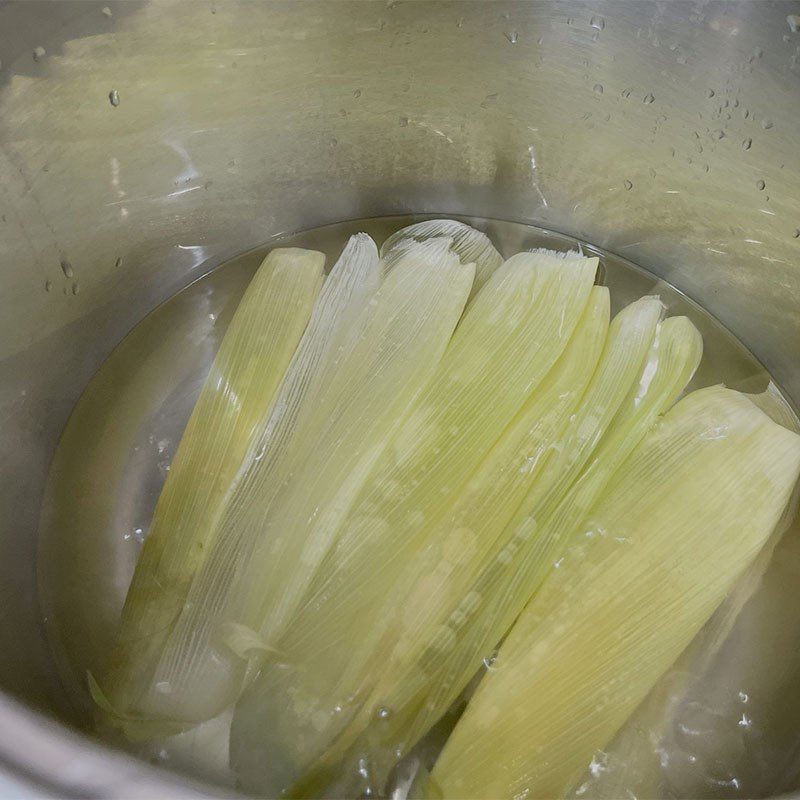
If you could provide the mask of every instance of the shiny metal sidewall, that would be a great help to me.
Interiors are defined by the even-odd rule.
[[[69,716],[41,632],[35,589],[35,532],[44,477],[55,443],[76,398],[105,355],[147,311],[219,262],[283,232],[348,218],[405,212],[461,213],[524,221],[578,236],[647,267],[705,306],[742,339],[797,401],[800,396],[800,179],[796,137],[800,126],[800,37],[786,19],[799,13],[796,2],[358,2],[236,2],[231,1],[9,2],[0,5],[0,258],[3,281],[0,321],[0,407],[3,412],[0,547],[0,686],[26,704],[1,701],[2,730],[27,734],[0,742],[0,761],[43,785],[61,788],[66,763],[84,764],[73,787],[96,769],[109,777],[101,794],[139,794],[140,766],[120,763],[30,709]]]

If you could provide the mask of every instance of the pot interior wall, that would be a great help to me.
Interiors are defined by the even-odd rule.
[[[0,685],[8,696],[67,719],[69,713],[41,630],[35,581],[36,534],[42,490],[53,450],[76,399],[106,355],[147,312],[217,264],[279,234],[345,219],[407,212],[464,214],[523,221],[576,236],[643,265],[694,298],[740,337],[796,402],[800,399],[800,204],[797,132],[800,128],[800,42],[796,3],[788,2],[372,2],[194,2],[8,2],[0,6],[0,299],[0,457]],[[33,719],[23,707],[3,706],[10,719]],[[46,727],[43,736],[63,737],[62,729]]]

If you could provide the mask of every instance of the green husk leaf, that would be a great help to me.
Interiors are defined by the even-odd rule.
[[[431,382],[462,313],[474,276],[474,264],[462,265],[450,250],[450,239],[430,239],[409,248],[386,279],[379,295],[382,306],[373,313],[379,330],[364,333],[365,346],[353,353],[350,370],[340,369],[329,394],[347,407],[347,428],[335,417],[316,446],[327,453],[325,471],[315,462],[308,464],[309,476],[333,499],[326,512],[305,520],[301,512],[309,506],[326,508],[312,500],[308,484],[302,481],[269,523],[290,545],[281,564],[276,564],[274,548],[257,553],[250,574],[261,579],[273,573],[272,600],[250,595],[242,613],[253,620],[268,639],[278,639],[323,557],[337,541],[342,523],[363,484],[372,478],[373,468],[390,438]],[[345,467],[339,469],[340,477],[325,484],[325,472],[332,462],[327,443],[339,446]],[[362,448],[366,456],[355,461],[353,447],[356,432],[363,437],[365,426],[374,425],[375,433]],[[304,540],[287,533],[292,527],[309,527]],[[402,320],[408,330],[400,330],[407,338],[397,336],[398,320]],[[328,421],[333,414],[325,408],[320,415]],[[367,352],[373,354],[371,361],[364,357]],[[354,472],[346,466],[356,463]]]
[[[503,545],[502,533],[523,501],[550,465],[561,460],[565,433],[578,403],[595,371],[608,333],[609,305],[608,289],[594,286],[583,316],[564,354],[471,478],[444,517],[428,535],[430,543],[411,563],[388,611],[402,609],[401,619],[392,633],[391,654],[381,671],[381,679],[373,693],[376,700],[388,692],[393,682],[403,682],[394,675],[414,665],[414,658],[427,648],[432,633],[442,621],[441,616],[454,608],[470,590],[480,565]]]
[[[390,618],[383,615],[383,600],[414,553],[424,548],[437,522],[454,501],[467,480],[560,356],[587,304],[598,261],[571,254],[531,253],[517,255],[496,272],[470,305],[435,376],[401,426],[343,522],[336,547],[326,557],[308,595],[277,646],[284,655],[280,663],[265,663],[260,677],[238,702],[232,732],[232,760],[244,785],[268,794],[286,789],[319,756],[353,716],[365,698],[369,664]]]
[[[492,651],[560,556],[575,528],[602,491],[617,468],[641,439],[658,416],[671,405],[692,377],[701,359],[702,342],[695,328],[684,318],[672,318],[661,324],[639,378],[589,459],[581,459],[582,472],[566,493],[553,492],[520,518],[507,544],[477,582],[477,593],[487,599],[464,627],[466,633],[459,645],[444,661],[446,666],[440,670],[438,692],[426,701],[441,706],[451,697],[454,685],[463,685],[484,658],[491,658]]]
[[[523,503],[488,556],[473,566],[471,583],[458,602],[447,607],[432,635],[421,647],[398,653],[407,666],[396,684],[379,687],[375,696],[387,707],[400,710],[392,734],[404,749],[410,748],[449,707],[485,660],[492,659],[492,652],[555,559],[576,508],[588,501],[581,496],[595,490],[610,470],[595,452],[598,445],[613,459],[622,444],[614,433],[619,419],[636,410],[638,418],[656,403],[652,376],[664,373],[659,327],[662,306],[656,298],[644,298],[622,311],[613,321],[601,362],[563,439],[558,457],[547,463]],[[677,378],[671,365],[669,386],[686,384],[699,361],[699,337],[691,336],[693,347],[680,363]],[[568,491],[584,467],[594,480],[583,478]],[[650,376],[648,386],[642,387],[643,376]],[[533,520],[541,520],[538,530]]]
[[[290,369],[285,386],[296,384],[303,400],[291,428],[284,437],[272,437],[284,447],[261,450],[254,456],[250,481],[242,482],[228,505],[213,552],[192,586],[187,602],[157,665],[157,681],[168,684],[178,713],[202,700],[204,714],[218,713],[236,699],[251,664],[233,650],[219,645],[232,624],[252,629],[265,645],[263,652],[274,652],[276,638],[269,625],[280,626],[333,540],[336,516],[343,513],[411,401],[430,378],[461,314],[470,289],[474,270],[449,252],[450,240],[430,240],[409,250],[380,287],[363,305],[355,319],[345,313],[334,314],[338,329],[331,338],[330,324],[309,331],[327,348],[313,371]],[[377,260],[370,259],[370,270],[377,268]],[[293,367],[301,362],[302,345]],[[317,512],[309,519],[309,508]]]
[[[103,683],[107,702],[103,707],[111,723],[117,715],[123,727],[133,730],[130,721],[162,717],[161,699],[151,696],[153,666],[185,601],[192,580],[210,550],[228,490],[245,460],[254,435],[262,424],[311,313],[323,276],[324,256],[318,252],[295,249],[275,249],[267,256],[245,293],[227,331],[186,428],[157,505],[155,515],[124,606],[118,638]]]
[[[389,270],[406,248],[415,242],[425,241],[432,238],[447,237],[452,238],[452,249],[459,257],[463,263],[474,263],[476,267],[472,295],[476,294],[503,262],[502,257],[485,234],[459,221],[448,219],[436,219],[413,224],[397,231],[386,240],[381,248],[380,253],[385,269]]]
[[[768,540],[788,500],[800,469],[800,437],[776,424],[742,394],[719,387],[694,392],[675,406],[627,459],[578,529],[572,546],[517,621],[500,650],[495,667],[483,680],[432,773],[445,797],[562,797],[596,750],[602,748],[709,617]]]
[[[477,568],[498,545],[496,541],[549,460],[557,458],[565,429],[597,366],[609,328],[610,297],[607,288],[594,286],[580,321],[565,351],[466,485],[446,514],[425,537],[429,544],[412,558],[385,605],[384,616],[394,615],[395,619],[370,657],[376,686],[354,720],[314,769],[333,768],[359,734],[370,742],[382,739],[391,730],[398,741],[405,739],[395,722],[380,717],[381,699],[393,685],[414,683],[421,674],[414,662],[454,605],[468,592]],[[397,742],[388,742],[371,756],[371,778],[380,786],[393,763]],[[386,752],[393,755],[389,761],[382,757]]]
[[[604,769],[588,768],[567,796],[587,800],[615,800],[631,792],[638,797],[657,796],[660,792],[664,766],[658,750],[665,747],[669,731],[681,706],[690,693],[704,678],[735,625],[743,608],[758,589],[780,539],[796,516],[800,492],[796,490],[769,538],[756,557],[738,580],[729,595],[671,668],[659,680],[641,704],[604,750]],[[797,417],[771,381],[763,393],[745,395],[776,423],[796,433],[800,433]]]

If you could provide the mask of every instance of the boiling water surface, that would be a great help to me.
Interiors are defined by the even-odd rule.
[[[380,244],[392,231],[425,217],[390,217],[346,222],[283,237],[221,265],[153,311],[122,342],[94,376],[72,414],[54,457],[42,518],[39,565],[41,602],[48,634],[79,724],[90,725],[91,703],[86,688],[86,671],[102,672],[137,559],[179,440],[224,332],[246,286],[268,250],[277,244],[323,250],[331,267],[350,235],[365,230]],[[595,756],[573,796],[602,797],[609,776],[620,776],[613,791],[621,796],[710,797],[763,796],[795,787],[800,768],[800,612],[795,589],[800,578],[800,535],[794,526],[780,544],[763,581],[705,674],[670,700],[674,709],[665,728],[651,729],[644,723],[633,731],[635,770],[627,761],[631,748],[611,746]],[[706,351],[690,389],[720,383],[748,392],[764,391],[770,380],[760,363],[720,323],[674,288],[627,261],[570,238],[522,224],[495,220],[462,218],[487,233],[504,256],[529,248],[582,249],[601,258],[601,281],[610,288],[613,313],[644,294],[659,294],[671,315],[687,315],[701,331]],[[227,766],[227,720],[224,716],[178,737],[142,747],[113,742],[174,769],[222,784],[233,785]]]

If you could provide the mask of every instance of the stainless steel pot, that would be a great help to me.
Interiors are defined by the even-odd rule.
[[[2,2],[0,8],[0,203],[2,464],[0,538],[0,790],[91,796],[169,795],[203,791],[104,748],[75,732],[43,637],[35,586],[36,527],[46,468],[71,407],[100,362],[145,313],[221,261],[281,233],[349,218],[413,211],[458,213],[525,221],[579,236],[647,267],[697,300],[739,335],[795,400],[800,402],[800,4],[796,2],[517,2],[233,2],[229,0]]]

